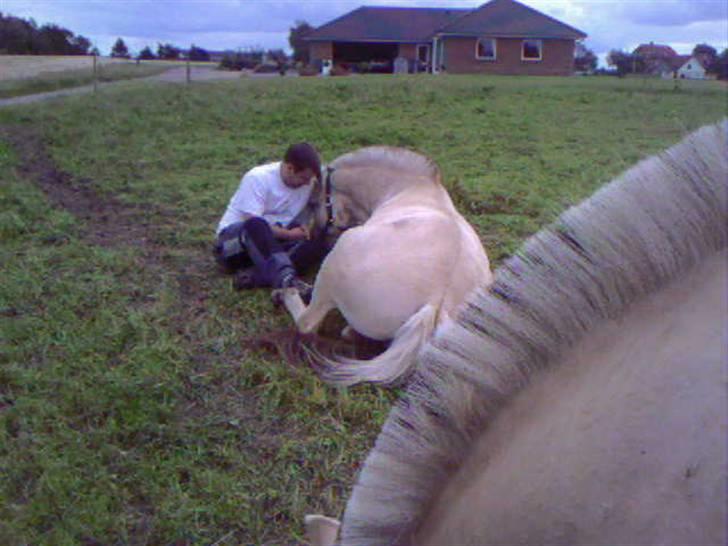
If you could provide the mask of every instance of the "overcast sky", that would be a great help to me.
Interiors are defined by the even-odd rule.
[[[0,12],[24,18],[33,18],[38,24],[55,23],[92,40],[103,54],[107,54],[117,37],[123,38],[131,51],[137,52],[148,44],[154,51],[158,42],[171,43],[182,48],[193,44],[211,50],[220,50],[255,47],[288,49],[288,31],[299,19],[317,27],[362,5],[386,5],[412,7],[478,7],[484,0],[0,0]],[[679,53],[689,53],[696,43],[709,43],[719,51],[728,46],[728,2],[724,0],[522,0],[526,4],[587,33],[586,45],[598,54],[602,61],[610,49],[632,50],[641,43],[651,42],[669,44]]]

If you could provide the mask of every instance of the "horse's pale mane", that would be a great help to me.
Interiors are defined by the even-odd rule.
[[[429,177],[436,182],[440,182],[440,171],[435,162],[423,155],[407,149],[384,146],[373,146],[360,149],[337,158],[331,165],[336,169],[347,168],[370,167],[375,164],[378,168],[386,168],[396,171],[402,171],[409,175]]]
[[[395,545],[405,543],[445,481],[459,468],[472,444],[504,404],[523,388],[535,371],[549,367],[563,351],[589,332],[599,321],[620,315],[631,303],[659,289],[711,253],[726,246],[728,217],[728,147],[726,143],[727,120],[720,124],[702,128],[662,154],[644,160],[579,205],[565,212],[555,223],[527,240],[520,252],[497,270],[495,285],[472,296],[458,320],[445,326],[426,348],[416,374],[401,401],[393,408],[364,466],[345,512],[341,543],[350,546]]]

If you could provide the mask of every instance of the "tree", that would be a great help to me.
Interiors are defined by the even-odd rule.
[[[33,37],[37,32],[37,28],[33,26],[27,21],[11,16],[4,16],[0,13],[0,52],[11,54],[23,54],[32,53]]]
[[[582,43],[576,43],[574,65],[576,71],[583,72],[593,72],[597,67],[598,60],[596,55]]]
[[[112,48],[111,53],[111,57],[118,58],[130,58],[129,52],[127,47],[122,38],[118,38]]]
[[[149,46],[145,46],[141,51],[138,56],[138,59],[143,60],[152,60],[156,58]]]
[[[725,48],[717,58],[716,63],[717,72],[718,78],[724,80],[728,80],[728,48]]]
[[[264,53],[262,49],[254,48],[250,48],[246,50],[239,50],[236,52],[226,52],[220,63],[220,68],[231,70],[251,69],[261,64],[263,60]]]
[[[626,74],[633,71],[634,59],[632,54],[619,50],[611,50],[608,55],[607,60],[608,65],[616,68],[618,77],[622,77]]]
[[[279,49],[270,49],[266,51],[265,56],[273,62],[277,64],[286,63],[288,58],[283,49],[277,48]]]
[[[305,36],[312,32],[315,29],[305,21],[296,21],[295,26],[290,29],[289,39],[289,43],[293,52],[293,60],[296,62],[301,62],[308,65],[310,58],[309,47],[308,43],[304,40]]]
[[[81,35],[71,38],[72,54],[79,55],[85,55],[89,54],[89,50],[91,47],[91,43],[89,39]]]
[[[165,44],[158,43],[157,53],[157,57],[161,59],[168,60],[178,60],[181,54],[181,49],[176,47],[169,43]]]
[[[719,67],[717,63],[718,59],[718,54],[715,48],[707,44],[703,43],[695,46],[692,52],[692,56],[696,57],[700,61],[707,72],[715,73],[719,73]]]
[[[37,48],[41,54],[70,54],[72,50],[71,40],[73,36],[72,32],[57,25],[52,24],[43,25],[38,31],[37,36]]]
[[[55,24],[47,24],[39,27],[33,19],[26,20],[13,16],[5,15],[0,11],[0,53],[5,54],[61,54],[65,55],[86,54],[91,44],[89,40],[81,35],[77,36],[69,30]]]
[[[279,75],[284,76],[286,71],[288,62],[288,58],[284,50],[279,48],[280,49],[271,49],[266,52],[265,56],[276,65],[276,70],[281,74]]]
[[[210,61],[210,55],[205,49],[197,47],[193,44],[190,48],[188,54],[188,58],[192,61]]]

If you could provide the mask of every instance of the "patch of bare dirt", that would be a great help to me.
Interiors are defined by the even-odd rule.
[[[55,163],[49,155],[41,137],[32,130],[15,126],[11,130],[0,127],[0,136],[13,146],[20,160],[19,171],[23,177],[36,183],[46,194],[53,205],[68,211],[85,223],[87,228],[82,237],[91,244],[107,247],[126,245],[146,247],[150,245],[150,209],[142,210],[124,203],[113,197],[99,193],[93,186],[93,182],[87,179],[76,179],[70,174],[58,169]],[[154,211],[162,215],[162,211]]]
[[[175,275],[179,287],[181,306],[179,321],[181,327],[206,312],[206,302],[210,294],[211,280],[217,272],[210,256],[193,253],[183,264],[169,265],[169,249],[158,243],[161,224],[174,219],[173,213],[154,204],[136,205],[126,203],[111,195],[98,191],[92,180],[75,177],[59,168],[49,154],[41,135],[32,129],[15,126],[11,128],[0,126],[0,138],[10,143],[15,150],[19,159],[18,170],[23,178],[34,183],[43,190],[52,205],[68,211],[83,222],[84,228],[81,232],[81,239],[90,244],[108,248],[128,246],[139,250],[140,267]]]

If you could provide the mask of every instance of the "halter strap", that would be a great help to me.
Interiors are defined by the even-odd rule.
[[[334,223],[334,217],[332,193],[332,186],[333,188],[331,177],[335,169],[327,165],[326,170],[326,174],[324,186],[325,198],[325,208],[327,217],[324,232],[326,233],[331,225]]]

